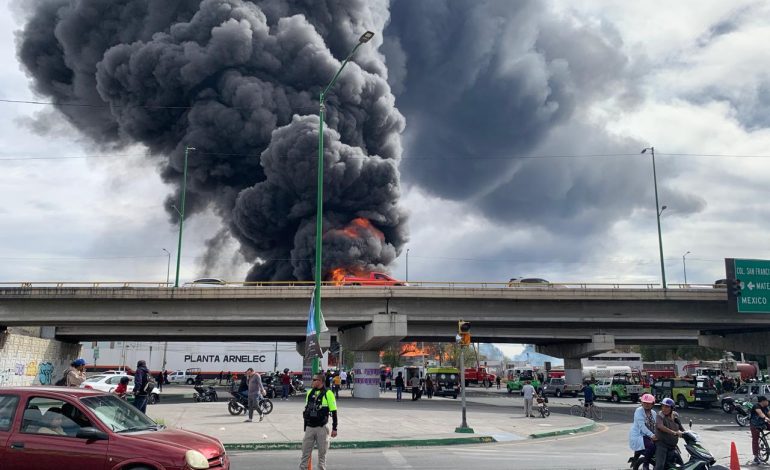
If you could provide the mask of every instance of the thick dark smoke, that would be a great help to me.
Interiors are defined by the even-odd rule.
[[[637,209],[654,210],[649,158],[637,156],[641,148],[651,144],[608,134],[605,121],[591,117],[591,106],[609,99],[631,108],[641,100],[636,81],[647,71],[624,54],[620,36],[611,24],[580,20],[569,11],[556,12],[552,3],[535,0],[487,0],[465,1],[443,0],[393,0],[384,48],[389,68],[389,80],[408,123],[405,138],[405,154],[401,169],[405,181],[441,198],[463,201],[491,220],[507,224],[543,227],[564,239],[572,233],[582,238],[603,231]],[[682,214],[700,211],[705,203],[698,197],[664,187],[660,189],[668,204]],[[511,158],[544,155],[610,154],[637,154],[619,158]],[[668,178],[677,170],[669,167]]]
[[[115,148],[140,142],[158,159],[165,182],[179,185],[185,146],[198,149],[190,154],[187,193],[187,216],[212,208],[222,219],[227,231],[241,243],[241,253],[254,264],[248,280],[312,279],[313,266],[319,94],[365,29],[377,32],[374,41],[360,48],[327,99],[325,190],[325,239],[324,268],[351,266],[368,269],[383,268],[397,256],[406,239],[404,214],[399,207],[399,163],[404,119],[395,108],[383,56],[377,51],[388,16],[386,0],[265,1],[219,0],[44,0],[32,3],[27,25],[18,35],[18,55],[39,94],[50,97],[70,123],[101,146]],[[359,217],[369,219],[375,228],[357,232],[358,237],[334,236]],[[224,244],[225,231],[209,242],[207,259],[212,260]],[[172,219],[178,194],[165,201]],[[73,103],[95,106],[67,106]]]

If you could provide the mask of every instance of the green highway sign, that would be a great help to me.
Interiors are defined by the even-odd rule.
[[[728,286],[728,300],[734,304],[738,313],[770,313],[770,260],[738,259],[726,259]],[[737,281],[736,295],[732,292],[729,286],[731,280]]]

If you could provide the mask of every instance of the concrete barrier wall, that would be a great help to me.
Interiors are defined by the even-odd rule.
[[[0,333],[0,387],[6,386],[51,385],[61,378],[71,362],[79,356],[81,348],[79,344],[65,343],[60,341],[32,336],[33,331],[25,330],[17,333],[11,330]]]

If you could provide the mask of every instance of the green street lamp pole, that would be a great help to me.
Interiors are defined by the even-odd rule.
[[[650,147],[648,148],[644,148],[641,152],[643,155],[648,149],[651,151],[653,171],[654,185],[656,208],[657,228],[658,234],[659,248],[662,282],[663,289],[667,289],[665,270],[663,252],[663,248],[661,231],[660,218],[661,213],[666,209],[666,205],[661,210],[659,204],[656,173],[654,147]]]
[[[188,152],[196,149],[192,147],[186,146],[184,156],[184,163],[182,187],[181,202],[181,208],[177,210],[180,217],[179,227],[176,271],[174,288],[179,288],[179,281],[180,265],[183,230],[183,226],[185,209],[186,187],[188,164]]]
[[[323,129],[325,110],[325,99],[327,94],[338,78],[342,71],[359,47],[370,40],[375,34],[370,31],[366,31],[359,39],[359,41],[346,58],[330,82],[320,94],[319,109],[319,130],[318,153],[317,176],[317,209],[316,232],[315,261],[314,313],[314,318],[316,326],[319,344],[320,342],[321,302],[322,262],[322,226],[323,204],[323,179],[324,157]],[[317,374],[320,370],[320,363],[319,358],[313,358],[312,363],[312,368],[313,374]]]

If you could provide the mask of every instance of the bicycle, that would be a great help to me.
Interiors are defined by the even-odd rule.
[[[770,435],[770,430],[765,429],[760,431],[759,442],[759,456],[760,460],[766,463],[770,457],[770,446],[767,439],[768,435]]]
[[[588,407],[585,406],[584,399],[579,399],[580,404],[573,405],[570,409],[570,414],[573,416],[586,417],[591,419],[602,420],[602,412],[600,408],[594,403],[593,403]]]

